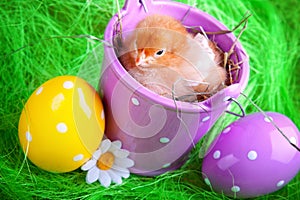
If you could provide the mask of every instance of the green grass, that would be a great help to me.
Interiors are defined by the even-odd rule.
[[[201,175],[201,161],[198,157],[200,143],[192,152],[189,160],[181,169],[155,177],[150,178],[133,175],[120,186],[113,186],[106,189],[97,184],[88,185],[84,182],[86,173],[79,170],[63,174],[54,174],[41,170],[28,162],[24,162],[24,155],[18,143],[18,121],[23,106],[34,89],[47,80],[56,76],[69,74],[82,76],[96,87],[99,73],[102,54],[99,48],[99,43],[85,38],[67,37],[76,35],[87,34],[102,38],[106,25],[113,14],[117,12],[114,0],[94,1],[65,1],[61,0],[41,1],[4,0],[0,2],[0,40],[1,44],[0,75],[0,91],[0,195],[3,199],[114,199],[230,199],[222,195],[214,193],[203,182]],[[246,11],[250,10],[253,15],[249,21],[248,28],[240,40],[250,57],[251,73],[249,83],[245,92],[255,103],[265,110],[276,111],[289,116],[299,128],[300,124],[299,112],[300,108],[300,55],[299,23],[300,17],[300,5],[297,0],[279,1],[243,0],[232,0],[228,1],[218,0],[200,0],[196,1],[180,0],[183,2],[193,4],[212,15],[229,27],[235,26]],[[300,174],[285,187],[277,192],[256,199],[300,199]],[[254,106],[240,96],[239,100],[246,109],[247,113],[256,112]],[[230,117],[224,117],[224,123],[229,123],[236,118]],[[98,61],[92,56],[94,52],[98,53]]]

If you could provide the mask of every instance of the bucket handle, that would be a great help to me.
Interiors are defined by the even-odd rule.
[[[127,12],[132,9],[139,9],[141,5],[142,6],[145,12],[148,13],[149,11],[149,6],[150,8],[152,4],[153,5],[155,0],[126,0],[125,1],[124,5],[123,10],[127,11]],[[170,1],[172,0],[160,0],[161,1],[166,1],[164,2]],[[158,0],[156,0],[157,2]]]
[[[228,97],[228,98],[224,100],[227,101],[234,102],[240,109],[242,113],[243,114],[240,114],[227,110],[225,112],[233,115],[239,117],[245,117],[246,113],[245,115],[245,111],[244,109],[241,105],[237,100],[238,99],[236,99],[232,97]]]
[[[147,0],[147,2],[146,4],[146,0],[126,0],[124,5],[123,9],[128,12],[130,8],[131,9],[140,8],[138,7],[142,6],[145,12],[148,13],[149,11],[147,4],[148,3],[151,4],[152,4],[152,1],[154,0]]]

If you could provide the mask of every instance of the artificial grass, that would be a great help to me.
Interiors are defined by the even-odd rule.
[[[23,106],[34,89],[44,82],[58,75],[79,75],[96,87],[100,74],[102,51],[99,42],[80,37],[68,37],[70,36],[87,34],[102,38],[106,25],[113,14],[117,12],[116,5],[113,0],[95,1],[65,1],[61,0],[45,1],[12,1],[0,1],[1,66],[0,71],[1,96],[0,109],[0,195],[2,199],[145,199],[230,199],[222,195],[214,193],[210,188],[205,185],[201,177],[201,159],[197,156],[201,147],[200,142],[191,153],[189,160],[181,169],[155,177],[142,177],[133,175],[120,186],[114,185],[107,189],[102,187],[97,183],[89,185],[84,182],[86,173],[79,170],[62,174],[53,174],[39,169],[28,161],[24,161],[24,155],[18,142],[18,121]],[[300,109],[300,77],[300,58],[299,54],[300,48],[299,34],[300,6],[297,0],[282,1],[238,0],[225,1],[221,0],[210,1],[206,0],[191,1],[187,0],[180,1],[193,5],[215,17],[228,27],[234,27],[248,9],[253,15],[249,21],[248,28],[241,38],[241,42],[250,57],[251,74],[249,83],[244,93],[263,109],[283,113],[292,119],[299,129],[300,125],[299,113]],[[298,174],[289,184],[279,191],[255,199],[300,199],[300,175]],[[223,125],[212,128],[212,134],[237,118],[225,114],[218,123]],[[248,113],[258,111],[244,98],[240,96],[239,100]],[[122,6],[124,1],[119,1]]]

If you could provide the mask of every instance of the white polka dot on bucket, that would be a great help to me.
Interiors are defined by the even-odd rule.
[[[218,150],[214,152],[213,157],[215,159],[219,159],[221,156],[221,152]]]
[[[74,84],[72,81],[66,81],[63,83],[63,87],[66,89],[70,89],[73,88]]]
[[[163,165],[162,168],[166,168],[170,167],[171,163],[167,163]]]
[[[166,137],[162,137],[161,139],[160,137],[160,143],[163,143],[164,144],[169,142],[170,140],[170,139]]]
[[[252,150],[250,151],[249,151],[247,156],[249,160],[253,160],[252,161],[257,159],[258,154],[256,153],[258,152]]]
[[[82,160],[84,156],[82,155],[84,154],[79,154],[75,156],[74,155],[73,160],[76,162]]]
[[[231,97],[232,96],[227,96],[223,98],[224,103],[225,102],[228,101]]]
[[[140,104],[139,100],[137,98],[133,97],[131,100],[134,105],[137,106]]]
[[[240,191],[240,187],[236,185],[234,185],[231,189],[232,192],[236,193]]]
[[[56,127],[57,131],[61,133],[63,133],[67,132],[68,129],[66,124],[62,122],[60,123],[58,123]]]
[[[210,118],[210,116],[207,116],[203,118],[202,121],[203,122],[205,122],[209,120]]]

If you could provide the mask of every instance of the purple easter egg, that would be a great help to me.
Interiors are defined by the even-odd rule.
[[[283,137],[274,124],[285,134],[291,143],[298,146],[300,137],[299,131],[292,121],[282,114],[271,112],[266,112],[269,117],[265,117],[262,113],[256,113],[243,117],[226,127],[223,131],[212,144],[208,152],[204,158],[202,167],[203,175],[205,183],[211,186],[214,191],[233,197],[244,198],[254,197],[270,193],[280,189],[296,176],[300,168],[300,153]]]

